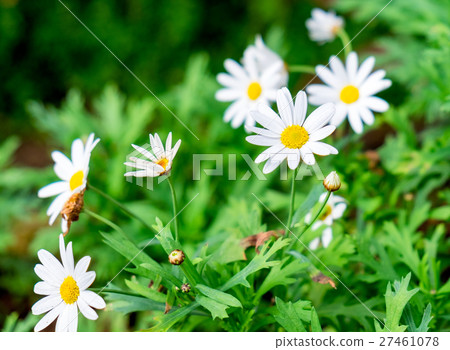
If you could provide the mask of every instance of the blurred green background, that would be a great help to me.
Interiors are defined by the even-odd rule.
[[[259,193],[274,210],[284,214],[289,184],[280,182],[274,174],[264,184],[255,180],[226,183],[217,177],[192,182],[192,153],[220,153],[227,154],[249,153],[254,158],[260,150],[246,143],[243,129],[233,130],[221,120],[226,104],[215,101],[214,94],[218,87],[214,76],[222,70],[225,58],[240,59],[246,46],[260,33],[268,45],[282,56],[288,64],[323,64],[342,48],[339,40],[321,46],[309,40],[305,25],[313,7],[333,8],[346,19],[346,31],[353,37],[388,1],[361,2],[357,0],[327,1],[243,1],[212,2],[204,0],[174,1],[119,0],[63,1],[199,138],[199,142],[176,121],[118,61],[57,1],[0,0],[0,300],[0,324],[6,330],[30,330],[38,318],[29,315],[30,307],[39,298],[31,291],[38,278],[32,270],[37,261],[36,251],[42,248],[57,253],[59,222],[48,228],[45,212],[51,201],[35,196],[39,188],[57,179],[52,169],[51,150],[58,149],[68,154],[72,140],[95,132],[102,140],[93,153],[89,181],[127,205],[152,224],[156,216],[170,220],[170,200],[166,183],[149,192],[123,180],[124,162],[131,150],[130,143],[147,144],[149,132],[159,132],[164,139],[169,131],[182,140],[173,175],[181,203],[186,203],[199,191],[201,196],[182,215],[182,238],[192,251],[211,234],[211,227],[229,207],[241,210],[236,201],[244,203],[252,191]],[[442,304],[448,294],[448,242],[431,253],[426,250],[428,236],[440,242],[448,235],[449,204],[450,104],[450,68],[448,64],[450,36],[448,2],[419,0],[412,6],[408,0],[394,0],[352,43],[361,58],[373,54],[394,85],[379,95],[392,105],[361,138],[344,126],[332,140],[343,155],[319,160],[324,175],[335,168],[344,178],[342,194],[352,204],[339,232],[352,242],[336,253],[343,258],[330,261],[358,291],[361,299],[384,294],[387,282],[412,270],[388,244],[389,234],[384,231],[383,221],[417,216],[417,210],[426,211],[411,227],[411,247],[429,258],[429,285],[421,279],[420,270],[415,276],[415,284],[424,290],[418,308],[432,301],[435,321],[448,312],[448,305]],[[83,215],[66,238],[73,241],[76,260],[89,254],[98,277],[94,285],[99,288],[118,272],[125,261],[103,243],[98,233],[105,226]],[[367,239],[377,238],[387,250],[394,275],[368,282],[352,275],[350,267],[362,256],[379,256],[372,246],[363,252],[357,250],[357,239],[364,231]],[[103,199],[87,191],[86,205],[131,232],[137,242],[144,242],[150,235],[138,222],[132,222]],[[81,330],[130,330],[148,327],[149,318],[116,318],[113,312],[101,314],[99,323],[81,321]],[[313,76],[290,73],[289,89],[294,92],[302,88]],[[334,330],[353,330],[363,322],[357,319],[331,322]],[[315,179],[307,179],[299,191],[298,202],[305,198]],[[238,177],[247,171],[244,160],[238,157]],[[150,247],[151,254],[165,258],[157,247]],[[276,224],[271,215],[264,215],[265,222]],[[448,316],[440,320],[443,329],[448,326]],[[340,290],[344,301],[352,299]]]

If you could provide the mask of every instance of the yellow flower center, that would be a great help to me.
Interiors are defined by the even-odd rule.
[[[252,82],[248,87],[247,93],[249,98],[252,100],[256,100],[261,95],[262,89],[261,85],[257,82]]]
[[[327,204],[326,207],[325,207],[323,212],[319,218],[320,221],[323,221],[331,214],[332,210],[331,206]]]
[[[341,27],[340,25],[334,25],[331,29],[331,31],[333,35],[338,35],[336,34],[340,31]]]
[[[169,162],[170,161],[166,158],[163,158],[159,160],[155,163],[161,166],[161,168],[162,166],[165,172],[167,166]]]
[[[300,149],[309,139],[309,135],[305,128],[301,126],[297,125],[293,125],[288,127],[282,132],[281,136],[281,140],[282,144],[291,149]]]
[[[81,170],[73,174],[70,180],[70,190],[72,191],[77,188],[83,184],[84,173]]]
[[[67,276],[63,282],[60,287],[60,293],[61,297],[66,304],[72,304],[76,302],[80,294],[79,288],[76,282],[72,276]]]
[[[347,85],[341,90],[340,97],[341,101],[347,104],[349,104],[353,103],[357,101],[359,97],[359,92],[358,88],[352,85]]]

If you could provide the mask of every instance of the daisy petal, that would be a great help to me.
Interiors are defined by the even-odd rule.
[[[70,190],[69,183],[66,181],[58,181],[45,186],[38,191],[38,197],[41,198],[46,198],[54,196],[59,194],[65,191]]]
[[[48,295],[55,294],[59,293],[59,288],[44,281],[39,281],[41,282],[37,282],[34,287],[34,293],[40,295]]]
[[[293,120],[294,108],[292,101],[292,97],[288,89],[284,87],[282,89],[278,90],[277,95],[277,102],[278,112],[286,127],[292,125]]]
[[[355,132],[359,134],[362,133],[363,129],[363,124],[357,109],[354,107],[350,108],[349,107],[348,117],[350,125]]]
[[[340,103],[336,105],[336,111],[332,118],[331,117],[330,123],[331,125],[338,126],[343,122],[346,117],[348,113],[348,109],[347,105],[343,103]]]
[[[303,125],[304,120],[305,120],[307,109],[307,100],[306,93],[303,91],[299,91],[297,94],[295,101],[294,114],[294,124],[299,125]]]
[[[357,73],[358,67],[358,58],[357,53],[353,51],[354,52],[349,53],[346,60],[346,69],[348,76],[349,82],[353,82],[355,78]]]
[[[93,271],[88,271],[80,276],[76,282],[79,287],[80,290],[84,290],[90,286],[94,281],[96,276],[96,273]]]
[[[326,248],[330,243],[332,239],[333,235],[332,236],[332,231],[331,227],[328,227],[324,229],[322,236],[323,247]]]
[[[279,139],[275,139],[275,138],[258,135],[252,135],[246,137],[247,142],[257,145],[262,146],[272,146],[279,143],[280,141]]]
[[[280,143],[275,145],[268,148],[259,155],[258,156],[255,160],[255,163],[258,164],[264,161],[273,156],[281,151],[286,147],[280,142]]]
[[[61,283],[63,282],[63,279],[62,279],[52,271],[40,264],[36,264],[34,270],[36,274],[39,278],[53,286],[57,287],[59,288]]]
[[[87,270],[89,266],[91,259],[89,256],[86,256],[79,260],[75,267],[74,272],[74,276],[73,276],[75,280],[79,280],[77,279],[82,276]]]
[[[314,239],[309,243],[309,248],[312,250],[314,250],[318,248],[320,242],[320,238],[318,237]]]
[[[371,56],[364,60],[364,61],[361,65],[353,81],[354,85],[356,86],[360,86],[360,85],[369,75],[373,68],[375,64],[375,57]]]
[[[77,301],[77,304],[82,314],[88,319],[92,320],[96,320],[98,317],[97,313],[81,298],[80,297]]]
[[[335,111],[335,107],[333,103],[328,103],[319,107],[311,113],[304,123],[303,126],[308,132],[310,134],[319,129],[330,121]]]
[[[81,139],[77,139],[73,141],[71,151],[71,156],[74,168],[77,169],[82,169],[84,164],[83,159],[84,161],[84,147],[83,143]]]
[[[280,134],[282,133],[285,127],[282,122],[279,116],[274,112],[269,108],[271,107],[259,105],[258,107],[258,111],[250,111],[250,115],[253,117],[255,121],[267,129]]]
[[[322,142],[312,141],[308,141],[307,145],[311,150],[314,153],[321,156],[324,156],[332,154],[338,154],[338,150],[332,146]]]
[[[50,295],[43,298],[38,301],[32,306],[31,310],[34,316],[35,315],[39,315],[48,311],[54,308],[63,302],[59,293],[58,294]]]
[[[342,84],[336,76],[326,67],[322,65],[318,65],[317,67],[316,65],[316,73],[319,78],[328,85],[329,85],[335,88],[339,88]],[[330,60],[332,59],[331,57]],[[340,58],[335,58],[338,59]]]
[[[59,279],[64,279],[66,275],[65,271],[59,260],[47,251],[43,249],[40,249],[37,254],[39,259],[44,266],[50,271],[52,271],[58,278]]]
[[[153,154],[152,154],[147,150],[139,146],[132,144],[132,147],[141,154],[148,158],[149,159],[153,161],[157,161],[157,160]]]
[[[301,157],[304,163],[308,165],[312,165],[315,164],[315,158],[311,150],[305,146],[304,146],[300,149]]]
[[[316,141],[321,140],[327,137],[333,133],[335,131],[336,127],[333,125],[326,125],[326,126],[315,131],[309,136],[309,141]]]
[[[384,100],[378,97],[372,96],[371,97],[367,97],[364,101],[367,107],[376,112],[384,112],[389,109],[389,104]]]
[[[91,291],[85,291],[81,292],[80,297],[90,306],[97,309],[102,309],[106,307],[105,300],[97,294]]]
[[[65,305],[64,303],[60,303],[60,304],[51,310],[43,317],[41,319],[36,325],[34,329],[35,332],[39,332],[44,329],[48,327],[60,314],[63,309],[64,309]]]

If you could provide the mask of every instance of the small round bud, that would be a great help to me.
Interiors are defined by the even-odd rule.
[[[184,283],[181,287],[181,291],[184,293],[189,293],[191,289],[190,285],[188,283]]]
[[[185,256],[182,250],[176,249],[169,254],[169,262],[174,265],[179,265],[183,263]]]
[[[323,184],[324,186],[327,191],[332,192],[339,190],[340,186],[341,188],[341,183],[340,179],[338,175],[335,171],[333,171],[324,179]]]

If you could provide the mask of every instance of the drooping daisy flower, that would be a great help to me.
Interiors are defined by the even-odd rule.
[[[302,91],[298,93],[294,104],[290,93],[287,88],[282,88],[277,93],[277,105],[279,115],[266,105],[258,105],[258,110],[249,112],[253,117],[263,128],[248,126],[248,130],[257,134],[246,137],[247,141],[253,144],[263,146],[270,146],[255,159],[256,164],[267,160],[263,169],[263,173],[270,173],[283,162],[286,158],[290,169],[296,169],[301,159],[308,165],[315,164],[315,158],[313,153],[320,155],[338,154],[337,149],[325,143],[319,141],[328,136],[335,130],[335,126],[326,125],[333,115],[335,108],[331,103],[319,107],[306,118],[307,104],[306,94]]]
[[[89,164],[91,153],[94,148],[100,140],[99,138],[94,140],[94,135],[92,132],[88,138],[84,146],[80,138],[73,141],[71,151],[71,160],[62,153],[58,151],[52,152],[52,157],[55,163],[54,168],[55,173],[62,180],[50,184],[42,188],[38,192],[38,197],[44,198],[56,196],[46,212],[49,217],[49,223],[51,226],[59,215],[60,215],[69,199],[74,195],[82,193],[86,189],[87,178],[89,170]],[[67,233],[68,229],[67,217],[63,216],[61,225],[63,233]]]
[[[329,199],[321,215],[317,220],[311,227],[312,231],[316,230],[320,227],[324,225],[327,227],[323,230],[322,237],[318,237],[312,240],[308,246],[312,249],[316,249],[319,245],[321,239],[322,241],[323,247],[327,247],[331,241],[333,236],[332,231],[332,227],[333,221],[342,217],[347,205],[344,198],[341,197],[334,194],[331,194]],[[305,223],[308,224],[312,221],[312,214],[310,211],[305,217]],[[319,203],[323,203],[328,193],[323,193],[319,199]]]
[[[336,112],[330,123],[336,126],[340,125],[347,116],[352,129],[357,133],[363,132],[363,122],[369,125],[373,124],[374,120],[374,116],[372,111],[379,112],[385,112],[389,107],[388,103],[382,99],[373,95],[387,88],[391,85],[391,81],[387,79],[383,79],[385,75],[385,70],[378,70],[371,73],[375,63],[375,58],[371,57],[367,58],[358,69],[358,58],[356,52],[351,52],[347,58],[345,67],[338,57],[332,56],[329,61],[330,69],[320,65],[316,67],[316,72],[318,76],[327,85],[315,84],[309,85],[306,89],[311,104],[318,105],[329,102],[335,103],[336,107]]]
[[[162,175],[169,174],[172,167],[173,160],[181,144],[181,140],[177,141],[172,149],[172,133],[170,132],[166,141],[166,146],[165,150],[159,135],[155,132],[155,136],[149,134],[151,148],[152,152],[149,151],[142,147],[132,144],[136,151],[143,155],[146,159],[142,159],[135,157],[130,157],[130,162],[125,162],[124,165],[131,167],[138,169],[138,170],[124,173],[124,176],[147,177],[157,177]]]
[[[74,267],[74,260],[71,241],[65,248],[63,235],[61,234],[59,238],[60,253],[62,264],[49,252],[42,249],[38,251],[38,256],[41,263],[35,266],[35,273],[43,280],[35,284],[34,289],[34,293],[46,296],[36,302],[32,307],[32,314],[37,315],[47,313],[36,325],[34,329],[37,332],[42,330],[53,322],[57,317],[56,328],[56,332],[76,332],[78,323],[78,309],[87,319],[96,320],[98,317],[97,313],[91,308],[102,309],[106,306],[104,300],[97,294],[91,291],[86,290],[93,282],[96,276],[95,271],[87,271],[91,258],[88,256],[83,257]]]
[[[237,128],[245,122],[245,125],[254,125],[255,123],[252,117],[249,115],[249,111],[255,108],[257,104],[262,104],[269,106],[276,98],[276,92],[280,85],[281,78],[280,71],[283,65],[283,61],[278,61],[261,71],[259,69],[254,55],[248,55],[243,61],[244,65],[242,66],[232,59],[227,59],[224,64],[226,69],[229,73],[219,73],[216,80],[225,87],[216,92],[216,99],[225,102],[234,102],[225,110],[224,119],[225,122],[231,122],[232,128]]]
[[[275,63],[282,63],[281,67],[279,71],[280,77],[279,88],[287,85],[288,79],[288,72],[285,63],[279,55],[275,52],[266,46],[260,34],[258,34],[255,40],[255,44],[248,46],[244,52],[244,60],[251,59],[248,57],[255,57],[255,61],[259,72],[263,72]]]
[[[306,26],[309,32],[310,39],[318,42],[323,43],[328,42],[334,40],[337,34],[344,24],[342,17],[337,16],[333,11],[327,12],[318,8],[314,8],[312,11],[312,18],[309,18],[306,22]]]

